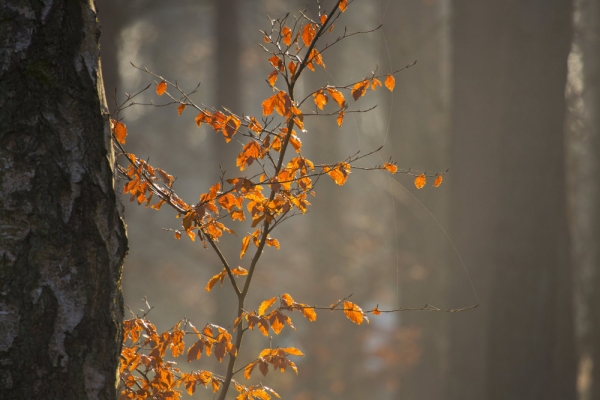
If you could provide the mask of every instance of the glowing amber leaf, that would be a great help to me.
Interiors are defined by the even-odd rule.
[[[278,240],[274,238],[270,238],[270,237],[266,239],[266,244],[269,246],[275,247],[278,249],[280,249],[280,245]]]
[[[328,167],[324,167],[324,171],[333,179],[335,183],[341,186],[346,182],[350,172],[351,168],[350,164],[346,163],[347,162],[343,162],[332,168]]]
[[[318,65],[321,65],[325,70],[326,68],[326,67],[322,59],[322,57],[318,50],[313,48],[311,51],[309,59],[309,61],[313,62]]]
[[[443,180],[443,176],[442,175],[438,175],[434,182],[433,186],[435,187],[439,187],[441,184]]]
[[[242,239],[242,246],[240,254],[240,259],[242,259],[246,252],[249,244],[250,242],[251,237],[249,234]]]
[[[376,90],[377,86],[382,86],[382,84],[380,80],[376,78],[372,78],[371,84],[371,88],[373,91]]]
[[[231,212],[231,216],[232,220],[236,220],[243,221],[245,220],[245,215],[243,211],[239,210],[236,210]]]
[[[204,347],[204,343],[202,340],[198,340],[194,345],[189,348],[188,352],[187,361],[190,362],[196,360],[200,358]]]
[[[320,16],[320,21],[322,25],[326,23],[325,22],[327,21],[327,16],[328,15],[324,14]]]
[[[186,108],[186,104],[183,104],[183,103],[179,105],[177,109],[178,111],[178,115],[181,115],[185,108]]]
[[[272,65],[280,71],[283,72],[284,70],[284,64],[282,60],[278,57],[274,55],[269,59],[269,60],[271,64]]]
[[[398,168],[397,166],[388,162],[387,162],[382,166],[391,173],[394,174],[397,172]]]
[[[232,115],[227,117],[223,126],[222,133],[225,139],[226,143],[230,142],[232,138],[238,130],[241,124],[240,120],[236,116]]]
[[[214,275],[208,282],[205,288],[206,291],[209,292],[215,286],[217,282],[221,281],[221,283],[223,283],[226,273],[225,269],[218,274]]]
[[[313,94],[315,104],[319,109],[323,110],[323,108],[326,104],[328,100],[327,96],[325,95],[323,90],[320,90]]]
[[[308,47],[314,38],[316,34],[315,26],[311,23],[309,23],[304,26],[302,33],[302,39],[306,47],[307,46]]]
[[[202,111],[196,116],[195,121],[198,127],[200,127],[203,122],[210,123],[212,116],[209,111]]]
[[[289,294],[285,293],[281,296],[281,298],[285,306],[288,307],[295,303],[293,299]]]
[[[372,315],[380,315],[381,313],[381,311],[377,308],[379,307],[375,307],[371,312],[374,314]]]
[[[250,379],[251,375],[252,372],[258,361],[253,361],[244,368],[244,376],[246,379]],[[237,397],[241,399],[248,398],[244,396],[240,397],[239,396]]]
[[[157,85],[156,90],[157,95],[161,96],[165,93],[167,89],[167,85],[165,81],[162,81]]]
[[[288,27],[283,27],[281,33],[281,34],[283,38],[283,42],[288,46],[290,46],[292,42],[292,30]]]
[[[343,123],[344,115],[345,114],[343,110],[339,112],[336,121],[339,127],[341,127]]]
[[[364,316],[361,308],[357,305],[349,301],[344,301],[344,312],[347,318],[353,322],[359,325],[363,323]]]
[[[306,305],[302,305],[301,311],[304,316],[310,321],[312,322],[316,320],[317,319],[317,315],[314,308],[312,307],[307,307]]]
[[[426,183],[426,176],[423,174],[421,174],[417,176],[414,181],[415,187],[418,189],[420,189],[424,187]]]
[[[290,113],[292,105],[291,100],[288,94],[284,91],[281,91],[275,95],[274,106],[276,111],[282,116],[287,117]]]
[[[290,61],[288,65],[288,69],[292,76],[294,76],[296,72],[298,63],[291,61]]]
[[[339,7],[342,12],[345,12],[347,8],[348,2],[348,0],[341,0],[339,4]]]
[[[175,231],[174,235],[175,239],[179,240],[181,237],[181,232],[179,231]]]
[[[236,165],[240,168],[240,171],[242,171],[248,166],[252,164],[254,160],[259,158],[261,154],[261,150],[259,144],[253,141],[252,141],[245,145],[242,152],[238,156],[236,161]]]
[[[300,150],[302,146],[302,142],[301,141],[296,135],[292,133],[289,140],[292,145],[297,153],[300,153]]]
[[[240,276],[244,276],[248,274],[248,271],[245,269],[239,266],[235,268],[230,271],[235,275]]]
[[[278,72],[277,70],[273,70],[268,76],[267,80],[268,80],[270,86],[273,87],[275,84],[278,77]]]
[[[255,118],[256,117],[247,117],[249,120],[248,128],[257,134],[259,134],[261,133],[263,129],[262,127]]]
[[[274,310],[270,315],[269,318],[269,322],[271,326],[271,327],[276,334],[279,334],[283,328],[287,318],[278,310]]]
[[[391,91],[393,91],[395,86],[395,79],[392,75],[388,75],[384,83],[387,89]]]
[[[112,125],[113,127],[113,131],[118,142],[122,144],[126,144],[127,129],[125,125],[121,122],[113,120],[111,120]]]
[[[289,355],[301,356],[305,356],[304,355],[299,349],[293,347],[289,347],[287,348],[283,348],[281,349]]]
[[[367,89],[369,85],[369,81],[368,80],[364,80],[364,81],[356,83],[353,87],[351,91],[353,97],[356,102],[357,99],[365,95]]]
[[[264,314],[268,308],[272,306],[277,299],[276,297],[272,297],[271,299],[266,300],[262,302],[258,309],[258,314],[259,316],[264,315]]]
[[[333,98],[340,108],[343,108],[345,104],[345,99],[342,93],[336,89],[334,88],[328,87],[327,90],[328,94]]]

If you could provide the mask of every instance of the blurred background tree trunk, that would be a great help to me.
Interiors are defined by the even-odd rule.
[[[0,177],[2,184],[0,195],[0,353],[0,390],[2,399],[60,398],[65,399],[114,399],[116,392],[116,382],[122,338],[123,303],[121,288],[121,269],[127,246],[125,228],[118,211],[113,185],[113,158],[106,104],[99,62],[98,29],[95,9],[92,1],[67,1],[46,1],[42,7],[37,2],[7,1],[0,3],[0,30],[3,44],[0,48],[0,88]]]
[[[564,125],[567,58],[571,42],[571,3],[567,1],[490,2],[474,3],[454,2],[453,39],[454,48],[453,85],[454,124],[452,150],[452,164],[456,190],[450,201],[454,206],[453,221],[459,247],[473,249],[466,263],[476,269],[473,274],[480,292],[490,294],[478,311],[452,320],[449,398],[474,399],[575,399],[575,361],[573,336],[572,281],[566,225]]]
[[[580,361],[578,387],[582,400],[600,400],[600,289],[600,212],[600,184],[597,179],[600,174],[600,55],[597,51],[600,47],[600,2],[593,0],[575,0],[576,9],[574,19],[575,36],[569,62],[569,82],[567,92],[567,97],[569,104],[568,133],[569,155],[569,201],[570,229],[573,246],[573,261],[575,269],[575,284],[577,319],[576,323]]]

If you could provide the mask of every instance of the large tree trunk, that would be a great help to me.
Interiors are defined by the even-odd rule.
[[[94,5],[90,0],[50,0],[45,2],[5,0],[0,3],[0,176],[2,182],[0,201],[0,390],[2,399],[114,399],[120,350],[123,310],[120,279],[126,244],[124,225],[119,215],[113,185],[112,156],[106,106],[99,61],[98,30]]]
[[[473,268],[476,279],[485,270],[489,280],[478,286],[482,292],[491,294],[478,311],[488,315],[481,321],[486,328],[472,326],[478,335],[473,339],[468,331],[451,337],[450,348],[458,344],[452,352],[450,399],[575,399],[575,374],[571,288],[572,280],[568,262],[568,242],[566,232],[564,127],[566,66],[571,40],[571,1],[512,1],[454,2],[454,89],[453,176],[457,187],[452,204],[456,204],[454,219],[461,248],[474,249],[468,263]],[[468,353],[475,362],[462,363]]]

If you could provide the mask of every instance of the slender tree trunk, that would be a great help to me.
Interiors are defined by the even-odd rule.
[[[2,184],[0,195],[0,391],[2,399],[114,399],[120,350],[123,310],[120,279],[126,244],[124,225],[119,215],[113,185],[112,156],[105,100],[99,61],[98,30],[94,5],[90,0],[50,0],[44,2],[8,0],[0,2],[0,177]]]
[[[453,164],[453,175],[457,180],[457,194],[451,203],[460,203],[453,219],[467,232],[460,235],[461,245],[474,249],[473,268],[491,274],[479,288],[491,295],[478,312],[485,311],[484,328],[476,327],[478,340],[469,346],[465,339],[454,336],[464,353],[453,351],[450,370],[461,378],[452,382],[451,398],[496,399],[575,399],[575,367],[571,289],[572,278],[568,260],[569,247],[566,231],[564,127],[566,66],[571,40],[571,1],[513,1],[454,2],[454,104],[455,110]],[[467,354],[480,354],[485,358],[475,356],[475,365],[461,362]],[[471,396],[473,384],[478,391]]]

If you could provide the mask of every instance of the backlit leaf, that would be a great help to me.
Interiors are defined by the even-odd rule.
[[[157,85],[156,90],[157,95],[161,96],[165,93],[167,89],[167,85],[165,81],[162,81]]]
[[[362,309],[357,305],[349,301],[344,301],[344,312],[347,318],[353,322],[359,325],[363,323],[364,315]]]
[[[394,174],[397,172],[397,166],[388,162],[387,162],[382,166],[391,173]]]
[[[379,307],[376,307],[371,311],[373,315],[380,315],[381,313],[381,311],[377,308]]]
[[[274,70],[270,73],[269,74],[267,79],[268,81],[270,86],[273,87],[275,84],[279,74],[277,70]]]
[[[316,34],[315,26],[311,23],[307,23],[304,27],[302,33],[302,39],[304,43],[304,45],[308,47],[314,38]]]
[[[438,175],[434,182],[433,186],[435,187],[439,187],[441,185],[443,178],[443,176],[442,175]]]
[[[111,120],[113,126],[113,130],[116,138],[119,143],[124,144],[126,143],[127,130],[126,126],[122,122],[113,120]]]
[[[242,248],[240,254],[240,259],[242,259],[246,252],[249,244],[250,242],[251,237],[249,234],[242,239]]]
[[[179,105],[177,109],[178,111],[178,115],[181,115],[185,108],[186,108],[186,104],[183,104],[183,103]]]
[[[278,240],[277,239],[268,237],[266,240],[266,244],[269,246],[275,247],[278,249],[280,249],[280,245]]]
[[[323,90],[320,90],[313,94],[315,104],[319,109],[323,110],[323,108],[326,104],[328,100],[327,96],[325,95]]]
[[[356,83],[353,87],[351,91],[353,99],[356,101],[366,93],[366,89],[367,89],[369,85],[369,81],[365,79],[364,81]]]
[[[327,87],[327,91],[329,95],[333,98],[340,108],[343,108],[345,104],[345,99],[342,93],[336,89],[331,87]]]
[[[239,266],[235,268],[230,271],[235,275],[239,276],[243,276],[248,275],[248,271],[245,269]]]
[[[372,90],[376,90],[377,86],[382,86],[382,84],[380,80],[374,77],[371,81],[371,88]]]
[[[384,83],[387,89],[391,91],[393,91],[395,86],[395,79],[392,75],[388,75]]]
[[[175,239],[179,240],[181,237],[181,232],[179,231],[175,231],[174,235]]]
[[[426,178],[425,174],[421,174],[417,176],[414,181],[415,187],[418,189],[420,189],[424,187],[426,183]]]
[[[290,355],[300,356],[304,356],[304,355],[299,349],[292,347],[288,347],[286,348],[282,348],[283,351]]]
[[[343,110],[339,112],[336,121],[339,127],[342,127],[344,116],[345,114]]]
[[[264,315],[264,314],[269,307],[272,306],[277,299],[276,297],[272,297],[271,299],[266,300],[262,302],[258,309],[258,314],[259,316]]]
[[[343,0],[339,3],[339,7],[342,12],[345,12],[347,8],[348,2],[348,0]]]
[[[281,33],[281,34],[283,38],[283,42],[288,46],[290,46],[292,42],[292,31],[291,29],[287,27],[283,27]]]

